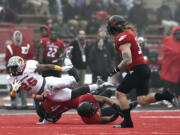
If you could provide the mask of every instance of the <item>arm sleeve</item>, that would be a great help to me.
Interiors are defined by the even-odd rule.
[[[127,33],[123,33],[118,36],[117,37],[115,43],[116,41],[116,47],[119,48],[119,46],[127,43],[130,43],[132,38],[131,35],[130,35]]]
[[[6,48],[6,52],[5,59],[7,65],[9,58],[13,55],[10,53],[14,53],[9,50],[12,50],[12,47],[9,45],[8,44]]]

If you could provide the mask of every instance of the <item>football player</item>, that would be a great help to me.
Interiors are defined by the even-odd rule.
[[[105,96],[93,95],[89,93],[73,99],[68,101],[62,102],[55,102],[48,98],[43,99],[43,95],[33,95],[34,98],[40,100],[44,101],[41,103],[37,113],[41,118],[45,118],[44,119],[41,123],[41,124],[45,124],[49,122],[56,122],[61,117],[62,113],[63,113],[71,109],[77,109],[78,114],[80,115],[84,123],[89,124],[103,124],[111,122],[117,119],[119,115],[122,117],[123,117],[122,113],[120,111],[120,107],[118,105],[117,100],[106,97],[109,93],[109,90],[107,90],[103,92],[103,95]],[[81,89],[88,89],[89,86],[83,86],[79,87],[74,89],[74,90]],[[132,109],[133,108],[137,105],[136,103],[138,102],[133,102],[130,104]],[[104,107],[104,103],[110,104],[108,105],[110,106],[105,105]],[[118,109],[119,111],[115,111]],[[47,96],[45,95],[44,95],[45,97]]]
[[[123,59],[109,74],[109,76],[112,76],[118,72],[126,71],[128,73],[127,74],[117,89],[117,98],[121,107],[124,118],[123,122],[119,124],[114,126],[114,128],[133,128],[133,122],[131,118],[130,112],[130,108],[128,100],[126,94],[129,93],[134,87],[136,90],[138,103],[142,105],[147,105],[154,102],[164,100],[166,100],[172,103],[174,103],[174,96],[167,91],[165,91],[162,93],[152,93],[148,94],[148,83],[150,76],[150,70],[148,66],[144,63],[144,60],[140,45],[137,41],[136,33],[135,29],[133,25],[129,25],[123,17],[118,15],[114,15],[109,18],[107,25],[107,30],[110,35],[114,37],[115,43],[115,47],[119,54],[120,55],[121,55]]]
[[[62,40],[58,40],[57,38],[57,34],[55,30],[53,29],[51,29],[50,33],[50,37],[42,38],[41,41],[40,45],[43,46],[41,51],[43,52],[42,57],[41,55],[42,59],[41,57],[41,63],[46,64],[53,64],[58,65],[60,62],[59,56],[64,52],[65,46],[63,41]],[[43,77],[52,76],[60,77],[61,73],[54,70],[45,70],[47,71],[43,71]]]
[[[49,64],[39,64],[37,61],[33,60],[27,60],[25,63],[24,61],[21,57],[17,56],[14,56],[9,59],[7,66],[7,71],[9,72],[10,76],[8,80],[12,87],[11,95],[12,97],[16,95],[16,92],[20,91],[22,89],[26,90],[28,93],[35,94],[40,94],[45,93],[47,92],[43,90],[48,90],[48,98],[49,98],[54,101],[67,101],[77,97],[88,92],[92,92],[100,87],[100,85],[95,84],[89,85],[89,89],[85,89],[81,90],[82,89],[74,90],[72,91],[69,87],[75,86],[77,84],[76,79],[76,75],[72,76],[65,76],[60,78],[51,76],[43,78],[38,72],[49,69],[54,70],[65,72],[68,72],[73,67],[71,62],[69,58],[65,58],[64,62],[65,66],[62,67],[57,65]]]
[[[63,113],[71,109],[77,109],[78,113],[81,117],[84,123],[85,122],[87,124],[95,124],[106,123],[114,121],[120,114],[116,110],[111,107],[109,107],[101,108],[99,103],[107,103],[114,106],[118,106],[116,103],[116,102],[109,98],[103,96],[93,95],[89,93],[87,94],[86,94],[68,101],[62,102],[55,102],[48,98],[45,99],[40,106],[39,111],[38,109],[38,114],[41,118],[45,118],[44,119],[41,123],[41,124],[45,124],[49,122],[56,122],[60,118]],[[33,96],[35,99],[42,100],[44,99],[42,95],[35,95]],[[74,89],[74,90],[79,89],[86,89],[90,86],[83,86],[79,87]]]

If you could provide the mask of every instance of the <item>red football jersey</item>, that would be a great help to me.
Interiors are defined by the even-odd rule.
[[[43,45],[45,50],[44,55],[46,58],[46,59],[53,60],[57,59],[59,56],[61,52],[61,49],[64,49],[64,42],[60,40],[57,40],[53,42],[54,41],[52,41],[48,38],[42,38],[41,43],[39,44]]]
[[[13,56],[19,56],[23,58],[25,60],[29,60],[33,58],[33,55],[32,50],[30,44],[24,42],[23,41],[21,45],[15,45],[13,42],[11,45],[7,45],[6,50],[6,54],[5,59],[7,63],[9,59],[9,58]]]
[[[67,111],[71,109],[76,109],[78,107],[79,103],[79,97],[76,98],[65,102],[56,102],[49,99],[47,99],[43,102],[43,106],[45,110],[49,113],[56,115],[60,114]]]
[[[93,101],[94,103],[94,107],[99,109],[96,111],[98,112],[95,112],[97,113],[92,116],[88,118],[86,117],[81,117],[81,119],[82,119],[84,123],[91,124],[95,124],[100,123],[101,117],[101,109],[97,107],[99,106],[96,104],[96,101],[93,95],[91,94],[87,94],[82,96],[79,98],[79,103],[86,101]]]
[[[127,43],[131,43],[131,49],[130,47],[131,51],[132,59],[132,63],[128,66],[128,70],[130,70],[135,66],[140,64],[144,64],[144,59],[142,51],[140,46],[137,40],[136,34],[133,31],[129,30],[130,31],[120,33],[120,34],[116,36],[115,41],[115,46],[118,51],[120,55],[122,54],[120,50],[118,49],[119,47],[120,46]]]

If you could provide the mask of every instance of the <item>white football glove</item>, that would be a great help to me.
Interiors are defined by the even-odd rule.
[[[13,91],[16,91],[17,92],[21,86],[22,82],[21,84],[21,81],[17,80],[13,80],[15,81],[11,84],[12,86]]]
[[[67,65],[69,66],[63,66],[61,71],[64,72],[66,72],[70,70],[73,66],[71,65]]]
[[[65,66],[73,66],[72,61],[71,63],[71,59],[67,58],[65,58],[64,61]]]

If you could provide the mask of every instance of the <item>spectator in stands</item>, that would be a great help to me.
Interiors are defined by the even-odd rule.
[[[87,21],[86,21],[80,17],[82,16],[80,15],[81,11],[80,6],[79,8],[76,4],[76,0],[68,0],[66,4],[64,5],[63,12],[65,24],[66,22],[72,27],[70,28],[74,30],[73,31],[76,35],[80,29],[82,30],[86,30],[87,25]],[[82,11],[83,13],[86,11]],[[89,15],[88,15],[89,17],[91,16]],[[88,10],[87,8],[86,10]]]
[[[61,0],[56,0],[56,6],[57,4],[58,13],[57,11],[58,16],[62,16],[63,14],[62,8],[62,4]]]
[[[136,25],[138,36],[144,36],[145,27],[147,26],[148,20],[147,14],[147,10],[143,7],[142,0],[134,0],[134,7],[129,11],[128,18],[131,23]]]
[[[173,20],[172,12],[168,4],[168,0],[163,0],[162,3],[161,7],[157,10],[157,15],[158,23],[161,24],[162,24],[164,31],[163,35],[164,34],[166,36],[171,34],[171,30],[173,26],[177,26],[178,24],[174,21]]]
[[[75,20],[79,19],[80,15],[79,14],[79,9],[76,4],[76,0],[67,0],[67,4],[66,2],[63,8],[63,13],[65,22],[67,22],[71,20]]]
[[[100,25],[96,18],[94,17],[92,17],[90,21],[89,20],[88,25],[86,29],[86,33],[89,34],[96,34],[98,29],[100,26]]]
[[[84,0],[84,3],[81,5],[80,10],[80,17],[81,21],[79,21],[80,24],[78,25],[82,27],[78,28],[81,29],[85,30],[87,26],[87,25],[91,20],[94,13],[95,12],[97,11],[97,7],[95,3],[90,0]]]
[[[12,9],[17,13],[23,13],[22,10],[23,12],[22,8],[22,4],[23,5],[25,0],[15,0],[17,1],[11,0],[7,0],[5,1],[4,1],[6,5],[8,5],[10,9]]]
[[[101,1],[97,3],[98,10],[101,11],[105,11],[109,13],[110,15],[115,14],[119,14],[124,15],[125,14],[127,10],[126,11],[126,6],[122,4],[122,2],[118,0],[101,0]]]
[[[177,7],[175,11],[175,15],[174,18],[176,22],[180,25],[180,1],[177,5]]]
[[[35,13],[38,14],[44,14],[45,12],[48,8],[49,3],[48,0],[27,0],[27,4],[32,5],[34,8]]]
[[[162,3],[162,4],[157,11],[157,15],[158,23],[160,23],[161,25],[162,20],[172,20],[173,19],[172,12],[168,4],[168,0],[163,0]]]
[[[46,37],[47,38],[42,38],[41,43],[40,43],[43,47],[42,46],[43,58],[43,64],[50,64],[61,65],[59,56],[64,52],[64,42],[62,40],[58,40],[57,37],[57,33],[55,29],[51,29],[50,32],[50,38]],[[43,77],[52,76],[60,77],[61,73],[59,71],[51,70],[47,70],[43,72]]]
[[[134,5],[133,0],[121,0],[121,4],[125,6],[127,11],[131,10],[131,9]],[[115,0],[118,1],[120,0]]]
[[[92,72],[92,79],[94,84],[97,80],[97,77],[100,76],[103,81],[107,81],[108,76],[108,72],[109,72],[111,68],[111,63],[110,65],[112,58],[111,60],[111,55],[109,51],[105,46],[104,41],[104,39],[100,38],[98,38],[95,44],[95,46],[93,46],[90,52],[89,57],[89,62],[90,68]]]
[[[111,57],[111,60],[115,60],[114,59],[115,53],[113,45],[113,43],[108,41],[108,39],[106,29],[105,29],[101,27],[98,32],[99,39],[100,38],[104,40],[104,45],[110,53]],[[114,61],[111,61],[110,65],[111,64],[112,66],[113,62]]]
[[[8,44],[6,47],[6,54],[5,59],[6,63],[7,63],[9,59],[13,56],[21,56],[24,60],[28,60],[33,58],[32,50],[30,44],[24,42],[23,40],[23,36],[21,32],[19,31],[15,31],[13,34],[13,42],[12,44]],[[21,92],[20,90],[21,101],[22,107],[27,107],[27,96],[28,96],[26,92],[22,90]],[[13,108],[17,107],[18,101],[18,97],[14,98],[16,99],[11,99],[11,105]]]
[[[20,23],[21,21],[21,19],[17,17],[17,13],[12,9],[8,6],[10,5],[4,5],[0,6],[0,22],[7,22]]]
[[[59,16],[57,16],[57,20],[53,23],[53,28],[56,29],[57,33],[57,37],[60,38],[70,38],[74,37],[74,34],[70,31],[69,24],[65,23],[64,23],[63,19],[63,15]]]
[[[165,37],[162,42],[163,44],[163,56],[162,62],[161,79],[165,80],[165,84],[166,88],[171,90],[172,91],[177,95],[179,96],[180,94],[180,69],[179,71],[180,67],[180,26],[175,26],[172,31],[172,35],[170,36]]]
[[[118,1],[120,0],[114,0],[112,1],[110,0],[110,7],[109,11],[108,11],[110,15],[115,14],[119,14],[123,16],[127,16],[128,11],[126,6],[122,3],[122,0]]]
[[[73,65],[77,70],[79,73],[80,78],[79,85],[83,85],[84,83],[86,71],[87,65],[88,67],[88,62],[90,47],[87,43],[86,40],[86,34],[84,30],[79,30],[79,32],[77,38],[73,40],[70,44],[70,46],[73,46],[72,55],[72,56],[71,60]]]

